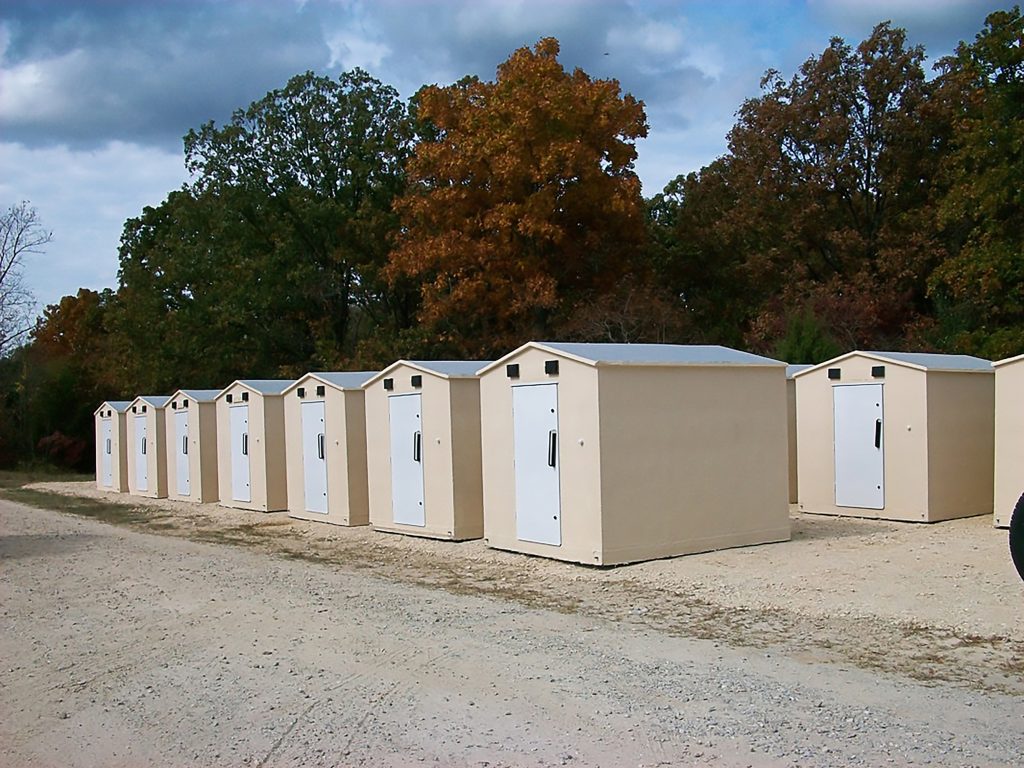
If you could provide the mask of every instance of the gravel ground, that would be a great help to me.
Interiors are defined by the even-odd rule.
[[[1019,765],[1024,746],[1022,588],[1008,562],[1004,535],[983,518],[928,526],[795,516],[793,542],[603,570],[496,552],[477,542],[453,544],[330,527],[212,506],[149,501],[120,518],[120,526],[0,501],[0,747],[3,766],[288,766],[292,765],[657,766]],[[46,485],[46,489],[140,504],[141,500],[101,494],[85,484]]]

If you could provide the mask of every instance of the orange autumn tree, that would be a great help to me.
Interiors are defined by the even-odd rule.
[[[648,133],[643,103],[621,91],[617,80],[595,80],[579,69],[568,73],[558,61],[559,42],[547,37],[531,48],[518,49],[498,69],[494,83],[468,77],[448,87],[426,86],[416,95],[416,109],[425,135],[409,164],[410,190],[396,203],[404,226],[388,267],[392,279],[413,278],[421,283],[421,319],[436,348],[462,354],[494,354],[530,338],[556,335],[582,299],[605,296],[631,268],[642,248],[644,229],[640,184],[632,166],[637,156],[634,141]]]

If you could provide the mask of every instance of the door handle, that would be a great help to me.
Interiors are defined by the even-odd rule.
[[[111,454],[111,440],[107,438],[106,443],[106,452],[108,455]]]
[[[421,462],[421,432],[417,430],[414,434],[413,449],[413,458],[415,462]]]
[[[248,447],[248,434],[243,432],[242,439],[242,455],[246,456],[249,454]]]
[[[188,455],[187,442],[187,436],[183,434],[182,439],[182,451],[183,455]]]
[[[324,443],[325,435],[321,432],[318,436],[318,459],[323,460],[325,456],[325,447]]]
[[[874,441],[874,445],[875,449],[880,448],[881,443],[882,427],[882,419],[876,419],[875,426]]]
[[[548,466],[553,468],[556,466],[557,444],[557,430],[550,430],[548,437]]]
[[[147,438],[143,436],[141,450],[142,455],[146,455],[147,453]]]

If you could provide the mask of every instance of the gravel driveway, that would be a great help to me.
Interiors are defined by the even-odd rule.
[[[120,526],[0,501],[0,763],[5,766],[402,766],[428,763],[447,766],[680,766],[1019,765],[1024,748],[1019,605],[1024,591],[991,559],[1006,535],[968,521],[944,528],[799,520],[795,542],[608,570],[591,569],[494,552],[477,543],[455,545],[291,522],[287,518],[165,502],[150,505],[157,514]],[[940,609],[921,596],[895,606],[862,590],[899,592],[887,576],[888,545],[917,535],[904,564],[908,574],[949,536],[946,579],[903,582],[910,594],[948,587]],[[845,590],[851,598],[839,606],[812,597]],[[964,605],[958,590],[970,593],[973,580],[979,600]],[[809,587],[800,574],[827,572]]]

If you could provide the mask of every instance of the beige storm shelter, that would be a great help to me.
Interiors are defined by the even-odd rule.
[[[789,502],[794,505],[798,500],[796,413],[797,407],[795,382],[793,378],[796,373],[808,369],[811,365],[787,365],[786,370],[787,413],[789,476]]]
[[[994,483],[994,524],[998,527],[1009,527],[1011,515],[1024,490],[1024,354],[995,362],[995,460]]]
[[[237,380],[221,391],[216,398],[219,503],[224,506],[266,512],[287,510],[287,480],[283,393],[293,380]]]
[[[201,503],[216,502],[219,497],[218,476],[216,400],[219,390],[207,390],[181,389],[170,397],[166,418],[166,447],[168,482],[168,497],[177,500]]]
[[[401,361],[370,378],[364,385],[365,394],[369,504],[370,523],[377,530],[453,540],[479,539],[483,534],[482,489],[480,461],[480,411],[478,371],[486,361]]]
[[[97,489],[128,493],[127,447],[128,445],[126,415],[131,401],[106,401],[94,412],[96,441],[96,461]]]
[[[774,360],[718,346],[531,342],[481,370],[481,395],[485,541],[492,547],[594,565],[610,565],[789,539],[785,365]]]
[[[140,396],[131,402],[126,413],[127,431],[127,465],[129,494],[162,499],[167,496],[167,471],[165,435],[165,409],[170,397],[160,396]]]
[[[799,507],[804,512],[920,522],[931,522],[993,513],[994,379],[991,362],[970,356],[917,353],[854,351],[796,374]]]
[[[367,525],[369,521],[368,506],[365,412],[363,384],[376,372],[312,372],[295,381],[284,393],[289,515],[298,518],[349,526]]]

